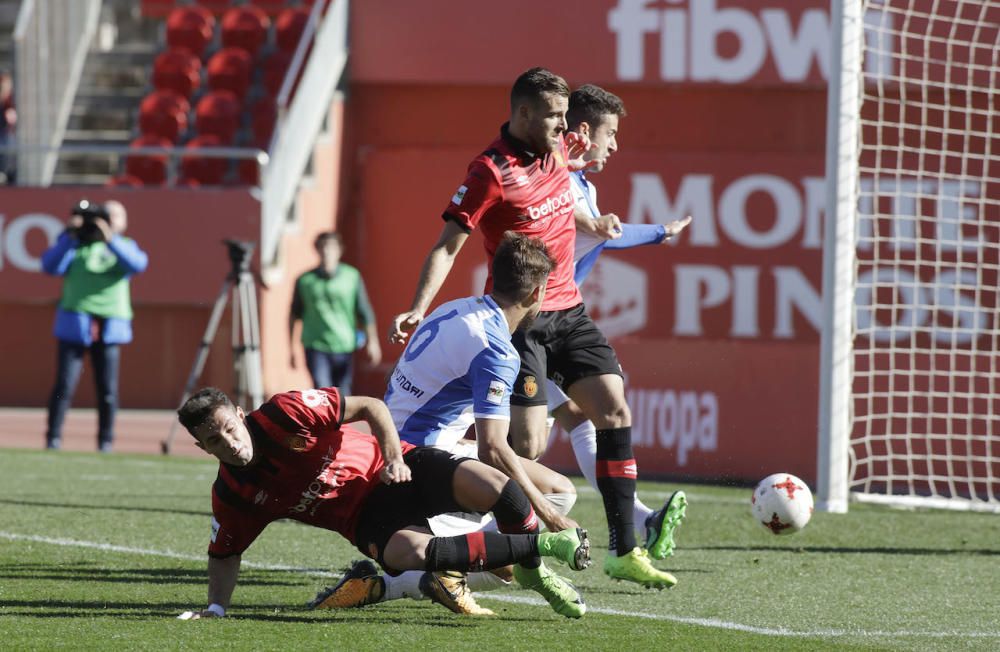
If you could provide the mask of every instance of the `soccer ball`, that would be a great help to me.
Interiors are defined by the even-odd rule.
[[[813,497],[806,483],[796,476],[786,473],[777,473],[768,476],[759,482],[751,496],[751,509],[753,517],[765,528],[776,535],[792,534],[804,528],[810,520],[814,508]]]

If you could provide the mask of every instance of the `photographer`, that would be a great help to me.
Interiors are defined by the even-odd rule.
[[[113,426],[117,402],[119,358],[119,346],[132,340],[131,320],[133,315],[129,289],[129,277],[146,269],[148,257],[134,241],[122,235],[128,226],[125,206],[114,200],[102,205],[83,200],[74,207],[66,229],[42,257],[42,267],[47,274],[65,277],[53,331],[58,341],[58,373],[49,401],[46,446],[51,449],[60,449],[62,425],[82,370],[84,352],[89,349],[96,383],[99,417],[98,450],[110,453],[114,436]]]

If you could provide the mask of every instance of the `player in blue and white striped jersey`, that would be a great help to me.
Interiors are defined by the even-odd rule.
[[[577,237],[575,247],[575,282],[581,286],[603,250],[665,243],[684,229],[691,221],[690,217],[663,225],[646,225],[622,224],[615,214],[601,214],[598,207],[596,187],[587,179],[587,175],[601,172],[612,154],[618,151],[617,135],[620,117],[625,116],[625,108],[620,98],[594,85],[583,85],[571,94],[567,116],[568,130],[586,136],[594,146],[583,159],[595,162],[583,170],[570,173],[576,206]],[[591,486],[597,489],[600,475],[597,469],[597,433],[593,424],[555,382],[548,380],[546,391],[550,413],[570,435],[572,445],[579,467]],[[674,531],[684,517],[686,509],[686,496],[681,492],[675,492],[661,509],[655,511],[646,506],[636,495],[633,501],[633,523],[645,536],[645,548],[652,557],[661,559],[672,554],[674,547]],[[619,571],[606,564],[605,569],[611,577],[619,577]]]

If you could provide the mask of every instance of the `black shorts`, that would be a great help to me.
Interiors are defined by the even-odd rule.
[[[527,331],[516,331],[513,336],[513,342],[521,357],[521,365],[511,399],[511,405],[526,406],[547,405],[544,378],[550,378],[565,391],[577,380],[587,377],[608,374],[622,375],[621,367],[613,349],[591,318],[586,313],[583,303],[574,307],[562,310],[541,312]]]
[[[453,488],[453,476],[458,466],[470,458],[457,457],[448,452],[436,448],[418,447],[404,454],[404,461],[411,470],[412,478],[410,482],[389,485],[381,484],[375,488],[362,505],[355,533],[355,544],[362,553],[376,560],[385,568],[383,556],[386,544],[397,531],[413,526],[428,527],[427,518],[445,513],[466,511],[456,503]]]

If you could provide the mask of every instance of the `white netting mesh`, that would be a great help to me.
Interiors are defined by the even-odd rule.
[[[865,3],[864,83],[861,110],[858,253],[854,342],[850,490],[860,496],[913,496],[987,508],[1000,506],[1000,178],[998,59],[1000,55],[1000,2],[989,0],[871,0]]]

